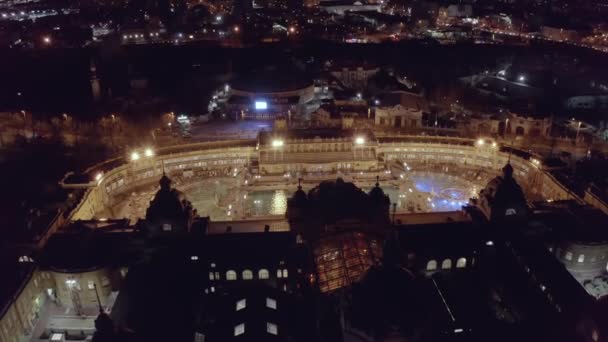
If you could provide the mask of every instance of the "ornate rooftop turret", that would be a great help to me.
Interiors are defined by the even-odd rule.
[[[172,180],[163,172],[163,175],[159,181],[160,188],[151,202],[146,212],[146,225],[150,233],[166,232],[173,231],[189,231],[195,214],[192,204],[186,199],[183,193],[171,187]]]
[[[515,219],[527,216],[528,212],[527,200],[522,189],[513,176],[514,170],[510,163],[507,163],[502,169],[504,175],[496,177],[487,184],[485,188],[480,191],[480,208],[490,220]]]

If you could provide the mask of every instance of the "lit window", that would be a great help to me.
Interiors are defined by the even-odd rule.
[[[277,310],[277,303],[275,299],[267,297],[266,300],[266,307]]]
[[[215,280],[220,280],[220,273],[219,272],[215,272]]]
[[[216,264],[215,263],[211,263],[210,266],[211,268],[215,268],[216,266]]]
[[[215,280],[215,276],[214,272],[209,272],[209,280]]]
[[[246,308],[246,299],[242,299],[236,302],[236,311],[239,311]]]
[[[565,259],[569,261],[571,261],[573,257],[573,256],[572,252],[567,252],[565,255]]]
[[[282,272],[282,276],[283,278],[287,278],[288,276],[288,271],[287,269],[283,269]]]
[[[437,262],[435,260],[432,260],[428,261],[426,268],[427,271],[432,271],[437,269]]]
[[[51,336],[50,341],[63,341],[64,339],[64,335],[60,333],[53,333]]]
[[[249,280],[253,279],[253,274],[251,270],[244,270],[242,273],[242,278],[245,280]]]
[[[162,225],[162,230],[165,231],[170,231],[172,230],[172,226],[173,225],[169,224],[166,223]]]
[[[88,281],[88,288],[89,290],[93,290],[95,287],[95,285],[93,281]]]
[[[212,286],[211,285],[210,290],[213,294],[215,292],[215,288],[216,287]]]
[[[237,279],[237,275],[235,271],[231,270],[230,270],[226,272],[226,280],[232,281],[230,280],[235,280]]]
[[[72,279],[69,279],[65,281],[65,283],[68,289],[73,290],[73,289],[78,290],[80,290],[80,286],[78,282],[76,280]]]
[[[467,264],[466,258],[462,257],[463,258],[459,258],[457,261],[456,267],[459,268],[465,268],[466,266],[466,262]]]
[[[260,269],[258,272],[258,278],[261,279],[269,279],[269,271],[266,269]]]
[[[277,325],[273,323],[267,322],[267,331],[269,334],[276,335],[278,334],[278,329]]]
[[[194,261],[198,260],[198,256],[194,255],[192,257],[191,255],[191,260]]]
[[[234,336],[238,336],[244,334],[245,330],[245,326],[244,323],[242,323],[240,324],[235,326],[234,329]]]
[[[442,263],[441,268],[444,269],[451,269],[452,265],[452,261],[449,259],[445,259]]]
[[[278,269],[277,272],[277,278],[282,278],[282,273],[281,269]]]
[[[582,254],[578,256],[578,261],[579,263],[583,263],[585,259],[585,255],[583,254]]]

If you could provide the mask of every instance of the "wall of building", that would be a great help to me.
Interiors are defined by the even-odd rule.
[[[97,307],[98,303],[94,288],[95,283],[103,306],[107,305],[107,298],[114,287],[118,287],[118,284],[112,284],[113,274],[115,272],[107,268],[102,268],[97,270],[75,273],[66,273],[54,271],[49,272],[56,285],[56,297],[59,303],[66,307],[75,307],[72,291],[76,292],[79,298],[82,307]]]
[[[21,338],[31,333],[39,317],[40,309],[47,299],[46,289],[54,287],[53,281],[47,272],[42,272],[37,270],[33,270],[30,277],[26,279],[20,290],[16,295],[12,304],[0,319],[0,341],[13,342],[21,341]]]
[[[605,273],[608,269],[608,243],[598,243],[566,242],[555,249],[555,255],[566,267],[571,274],[581,283],[587,281],[591,281],[595,278]]]

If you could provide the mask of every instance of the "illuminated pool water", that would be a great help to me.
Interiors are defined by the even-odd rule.
[[[469,198],[475,196],[478,190],[478,186],[460,177],[436,173],[414,174],[397,185],[389,184],[381,186],[392,203],[396,203],[398,211],[421,212],[437,212],[458,210],[468,202]],[[293,193],[293,189],[285,189],[281,190],[266,190],[252,191],[248,193],[244,202],[246,212],[248,216],[283,215],[287,207],[287,200]],[[372,187],[366,187],[365,191],[369,192]]]
[[[197,182],[181,189],[197,210],[200,216],[209,216],[216,221],[275,215],[284,215],[287,208],[287,200],[293,195],[294,187],[281,187],[277,190],[257,190],[249,191],[245,188],[239,188],[233,178],[223,178]],[[480,184],[487,184],[487,179],[480,179],[472,182],[460,177],[446,174],[427,172],[412,172],[402,179],[390,183],[384,182],[381,186],[390,199],[391,203],[396,203],[398,212],[436,212],[457,210],[467,203],[470,197],[474,197],[480,188]],[[135,220],[144,216],[147,207],[155,189],[151,189],[127,197],[115,207],[113,213],[103,213],[102,217],[128,217]],[[367,193],[372,187],[367,183],[363,188]]]

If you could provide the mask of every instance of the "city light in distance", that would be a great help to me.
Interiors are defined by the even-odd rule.
[[[132,152],[130,158],[131,156],[131,161],[136,161],[140,159],[140,157],[139,153],[135,152]]]
[[[280,139],[274,139],[272,142],[272,146],[275,147],[280,147],[284,146],[284,141]]]
[[[236,33],[238,33],[240,30],[239,26],[234,26],[233,31]]]
[[[43,42],[46,44],[51,44],[52,40],[51,40],[50,36],[44,36],[43,38]]]
[[[97,173],[95,177],[96,181],[100,181],[102,179],[103,173],[99,172],[100,173]]]
[[[150,148],[146,148],[144,152],[144,154],[146,157],[150,157],[154,156],[154,151]]]
[[[520,75],[518,78],[518,79],[520,82],[524,82],[526,81],[526,77],[524,75]]]
[[[357,137],[356,136],[355,142],[357,145],[361,145],[365,144],[365,138],[361,136]]]
[[[482,146],[486,143],[485,142],[484,140],[480,138],[480,139],[477,140],[477,145]]]

